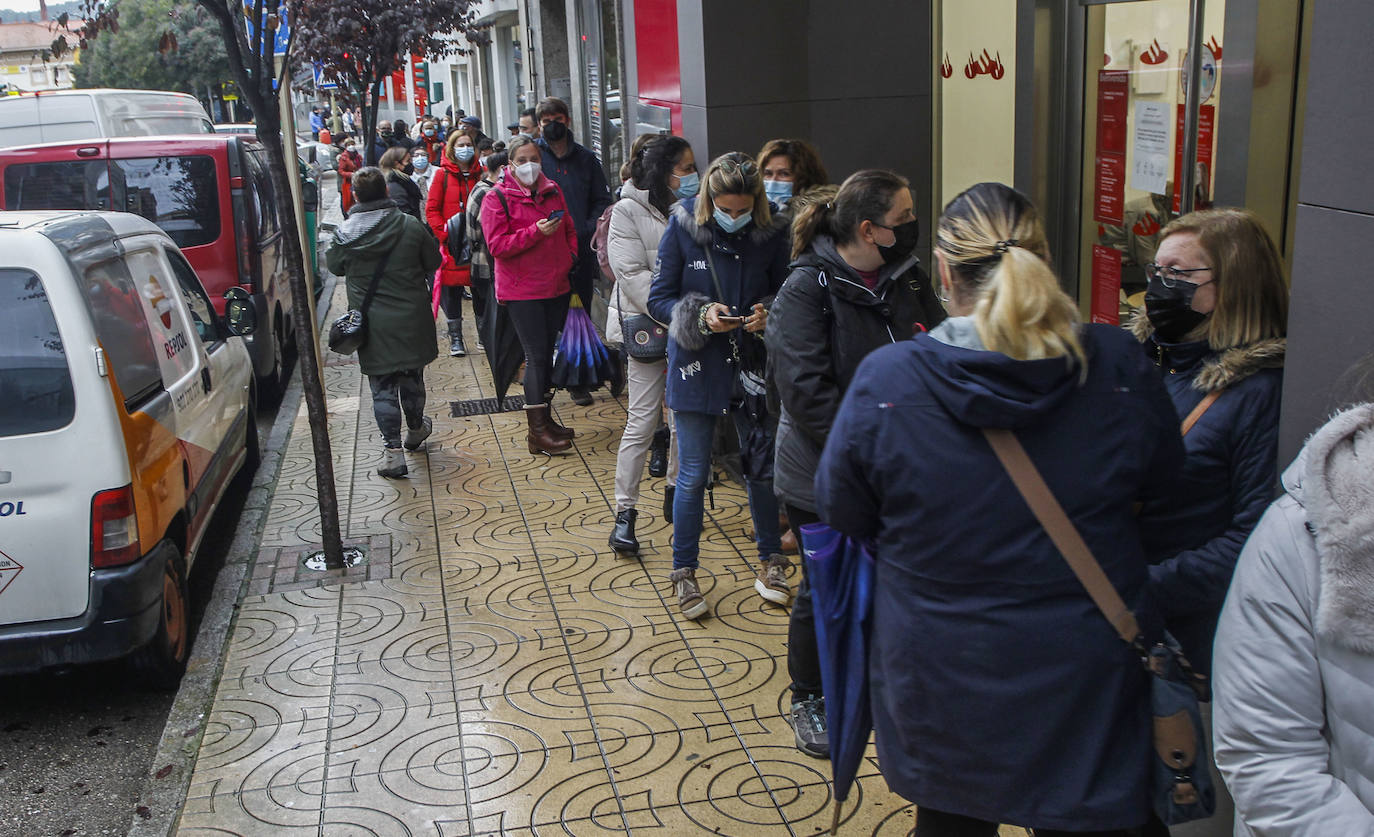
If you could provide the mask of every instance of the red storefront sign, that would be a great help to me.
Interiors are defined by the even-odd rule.
[[[1120,226],[1123,221],[1126,159],[1125,155],[1128,131],[1127,118],[1129,91],[1129,72],[1120,70],[1099,70],[1097,128],[1094,187],[1094,221]]]
[[[1197,154],[1196,161],[1201,164],[1201,172],[1197,181],[1210,195],[1210,181],[1213,164],[1213,154],[1215,119],[1215,105],[1202,105],[1199,110]],[[1186,106],[1180,103],[1177,107],[1176,137],[1173,173],[1173,213],[1181,213],[1181,197],[1182,169],[1186,123]]]
[[[1113,248],[1095,244],[1092,250],[1092,284],[1091,319],[1092,323],[1119,324],[1121,275],[1121,252]]]

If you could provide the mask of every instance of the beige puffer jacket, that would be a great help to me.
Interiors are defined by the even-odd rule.
[[[610,295],[606,329],[607,343],[622,344],[621,317],[647,313],[647,301],[656,265],[658,246],[667,225],[667,218],[650,204],[648,192],[635,186],[632,181],[626,181],[621,188],[621,199],[614,205],[607,238],[609,262],[616,279],[615,286]]]

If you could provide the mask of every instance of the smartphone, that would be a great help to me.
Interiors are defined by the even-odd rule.
[[[556,220],[562,218],[565,214],[565,210],[555,210],[550,213],[547,220]]]
[[[745,318],[741,316],[723,315],[717,315],[717,320],[724,323],[742,323]]]

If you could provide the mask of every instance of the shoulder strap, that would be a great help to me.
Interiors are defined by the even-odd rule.
[[[1043,479],[1016,436],[1010,430],[983,428],[985,437],[1025,501],[1103,615],[1128,645],[1136,645],[1141,634],[1136,618],[1121,598],[1071,521]]]
[[[365,316],[377,289],[381,278],[389,261],[390,256],[394,250],[386,253],[378,262],[371,280],[367,289],[359,310]]]
[[[441,166],[441,171],[445,176],[442,183],[440,191],[440,212],[443,212],[443,205],[446,198],[449,171]]]
[[[1189,432],[1210,407],[1214,404],[1224,390],[1217,390],[1207,394],[1195,407],[1183,421],[1181,425],[1181,435],[1186,436]]]

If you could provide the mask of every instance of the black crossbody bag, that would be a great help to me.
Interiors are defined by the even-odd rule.
[[[389,251],[378,262],[360,307],[356,309],[350,309],[332,323],[329,331],[328,342],[330,350],[340,354],[351,354],[357,351],[365,344],[367,336],[366,312],[370,306],[391,254]]]

